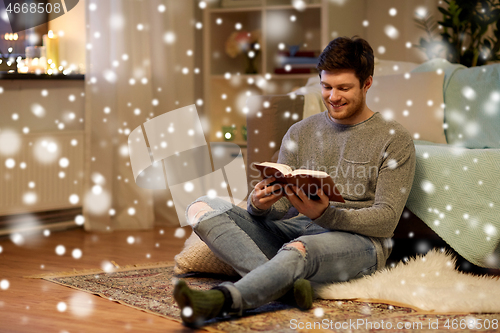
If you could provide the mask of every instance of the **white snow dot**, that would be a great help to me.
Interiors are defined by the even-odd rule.
[[[191,182],[186,182],[184,185],[184,190],[187,192],[192,192],[194,189],[194,184]]]
[[[421,187],[426,193],[430,194],[434,193],[435,189],[435,188],[434,184],[427,180],[425,180],[421,183]]]
[[[7,290],[9,288],[10,284],[8,280],[4,279],[3,278],[0,282],[0,289],[5,290]]]
[[[16,164],[15,160],[11,158],[8,158],[5,162],[5,166],[10,169],[14,168]]]
[[[314,315],[317,317],[322,317],[324,314],[324,310],[321,308],[315,308],[314,311]]]
[[[387,163],[389,169],[394,169],[396,168],[398,164],[396,160],[394,159],[389,159],[388,161],[388,165]]]
[[[59,302],[57,305],[57,309],[59,312],[63,312],[66,311],[67,307],[66,303],[62,302]]]
[[[384,29],[385,34],[390,38],[392,39],[396,39],[399,37],[399,33],[398,29],[391,25],[386,25]]]
[[[469,100],[474,100],[477,96],[477,95],[474,89],[468,86],[466,86],[462,88],[462,94]]]
[[[82,251],[79,249],[77,248],[72,251],[72,257],[75,259],[80,259],[82,256]]]
[[[167,44],[171,44],[175,43],[176,39],[176,34],[173,32],[169,32],[171,31],[167,32],[166,32],[164,36],[164,40]]]
[[[70,194],[69,201],[72,204],[77,204],[79,201],[79,196],[76,194],[72,194],[71,196]]]
[[[216,197],[217,195],[217,194],[216,190],[212,189],[211,189],[207,191],[207,196],[212,199]]]
[[[495,236],[497,232],[497,228],[493,225],[491,224],[488,224],[484,225],[484,231],[487,235],[491,236]]]
[[[82,215],[77,215],[74,220],[76,224],[80,226],[84,224],[85,220],[84,216]]]
[[[56,254],[60,256],[64,255],[66,250],[64,246],[63,245],[59,245],[57,246],[56,246],[55,250]]]
[[[181,228],[176,228],[175,232],[174,233],[174,237],[178,238],[182,238],[185,237],[186,231],[185,233],[185,229]]]
[[[59,162],[60,167],[65,168],[69,166],[69,160],[65,157],[64,157],[60,159]]]
[[[184,317],[191,317],[193,313],[193,311],[191,307],[187,306],[182,309],[182,313]]]

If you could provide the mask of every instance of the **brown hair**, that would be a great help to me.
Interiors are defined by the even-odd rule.
[[[367,41],[357,36],[351,38],[345,37],[339,37],[331,41],[319,56],[318,64],[316,67],[321,78],[321,71],[331,71],[337,69],[354,69],[356,77],[359,79],[361,89],[364,83],[369,76],[373,76],[374,68],[374,59],[373,50]]]

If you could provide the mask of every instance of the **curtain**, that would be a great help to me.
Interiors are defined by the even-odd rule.
[[[178,223],[174,208],[167,205],[170,195],[167,190],[153,191],[139,188],[135,183],[130,164],[127,145],[129,132],[148,120],[164,113],[194,103],[194,60],[191,54],[194,47],[194,1],[164,0],[113,0],[99,1],[86,1],[87,42],[86,75],[86,114],[85,118],[86,138],[85,158],[86,182],[83,202],[86,230],[99,231],[108,231],[120,229],[150,229],[156,220]]]

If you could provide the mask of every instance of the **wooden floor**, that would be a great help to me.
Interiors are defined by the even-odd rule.
[[[150,231],[117,231],[107,234],[87,233],[81,229],[53,232],[47,237],[40,234],[25,237],[23,245],[16,245],[8,237],[0,238],[0,332],[69,332],[190,332],[191,330],[176,322],[150,314],[89,294],[39,279],[26,279],[25,276],[44,273],[99,268],[106,261],[113,261],[120,265],[143,263],[173,260],[175,254],[179,253],[189,232],[182,238],[173,237],[176,228],[159,226]],[[80,249],[83,256],[79,259],[74,259],[71,252],[75,249]],[[55,250],[58,245],[63,245],[66,251],[64,255],[57,255]],[[63,313],[57,309],[60,302],[64,302],[68,307]],[[133,236],[135,241],[130,245],[127,240],[129,236]],[[9,288],[5,289],[7,280]]]

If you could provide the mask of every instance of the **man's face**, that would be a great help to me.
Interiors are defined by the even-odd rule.
[[[360,83],[353,69],[340,69],[338,70],[328,71],[322,70],[321,75],[322,99],[332,120],[341,124],[354,124],[366,120],[367,112],[371,112],[366,105],[366,93],[372,82],[371,76],[366,80],[364,86],[360,88]]]

